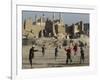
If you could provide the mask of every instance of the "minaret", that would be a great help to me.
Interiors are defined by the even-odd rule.
[[[37,15],[35,13],[35,22],[37,22]]]
[[[55,29],[54,21],[55,15],[53,12],[53,32],[54,36],[56,36]]]
[[[44,16],[44,14],[43,14],[40,19],[40,23],[41,31],[41,37],[45,36],[43,34],[44,25],[43,27],[44,20],[43,22]]]
[[[82,28],[82,32],[84,32],[84,25],[82,21],[81,22]]]
[[[61,24],[62,16],[61,18],[61,13],[59,13],[59,18]]]
[[[59,18],[61,26],[63,26],[63,22],[62,15],[63,14],[59,13]]]
[[[43,24],[45,21],[45,16],[43,12],[42,19]]]
[[[52,16],[53,20],[54,22],[54,20],[55,15],[53,11],[53,18]]]

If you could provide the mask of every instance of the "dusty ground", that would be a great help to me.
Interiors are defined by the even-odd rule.
[[[78,47],[77,55],[74,56],[74,54],[73,50],[71,55],[72,57],[72,63],[70,64],[66,64],[66,52],[64,51],[64,47],[63,47],[60,49],[57,50],[59,51],[58,54],[56,61],[55,58],[54,53],[54,49],[53,45],[52,47],[47,45],[46,47],[45,56],[42,55],[41,48],[40,46],[36,46],[35,49],[39,51],[37,52],[35,52],[35,58],[31,61],[33,61],[33,67],[31,68],[43,68],[58,67],[65,67],[80,66],[88,66],[89,64],[89,47],[88,45],[85,49],[84,47],[85,58],[85,62],[83,64],[79,64],[80,60],[80,48]],[[22,50],[22,68],[25,69],[30,69],[29,58],[28,60],[29,56],[29,49],[33,46],[31,45],[23,45]],[[77,40],[76,41],[77,43]]]

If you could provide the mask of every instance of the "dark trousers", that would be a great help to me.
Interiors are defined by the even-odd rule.
[[[57,56],[57,52],[55,52],[55,60]]]
[[[72,61],[71,56],[68,52],[67,54],[66,63],[67,65],[70,60],[70,64]]]
[[[82,63],[83,62],[84,64],[84,54],[81,54],[80,59],[80,63]]]
[[[33,58],[29,59],[29,61],[32,69],[32,59]]]
[[[45,54],[45,52],[43,50],[42,53],[43,57]]]

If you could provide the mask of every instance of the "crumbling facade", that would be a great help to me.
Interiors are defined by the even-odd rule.
[[[63,20],[59,19],[60,20],[53,20],[53,21],[47,18],[45,21],[44,17],[37,18],[37,16],[34,23],[31,18],[30,18],[26,20],[25,20],[22,30],[23,35],[26,36],[28,37],[26,38],[31,38],[38,37],[36,38],[45,37],[51,37],[56,36],[56,38],[59,34],[63,34],[64,36],[65,32],[65,28],[64,25]]]

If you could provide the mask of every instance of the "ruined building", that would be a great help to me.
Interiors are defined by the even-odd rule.
[[[55,19],[55,15],[53,12],[53,16],[51,21],[49,18],[45,18],[45,17],[43,13],[42,17],[37,16],[39,17],[37,17],[35,14],[35,20],[33,23],[32,18],[27,18],[29,19],[25,20],[22,28],[22,35],[28,39],[36,38],[47,37],[55,37],[59,39],[61,38],[61,39],[65,38],[69,36],[71,38],[79,37],[81,36],[79,35],[84,33],[88,35],[89,33],[89,24],[85,23],[84,25],[82,21],[78,22],[75,24],[73,24],[69,26],[64,24],[64,23],[61,13],[59,13],[59,19]]]
[[[24,37],[25,35],[28,39],[36,37],[38,38],[43,37],[47,37],[60,36],[58,35],[62,34],[64,35],[65,33],[65,29],[63,21],[61,17],[61,15],[59,19],[54,19],[54,14],[53,16],[53,20],[47,19],[49,18],[45,19],[44,16],[44,15],[41,17],[39,17],[35,16],[35,21],[33,22],[31,18],[28,19],[24,21],[24,26],[23,24],[22,31]]]
[[[88,24],[84,24],[81,20],[80,22],[75,23],[77,24],[72,24],[71,26],[65,25],[66,29],[67,36],[68,34],[71,38],[80,37],[80,35],[88,32],[89,30],[89,25]]]

